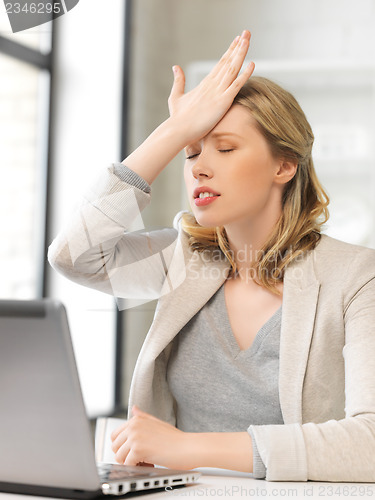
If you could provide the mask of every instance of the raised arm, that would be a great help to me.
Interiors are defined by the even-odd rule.
[[[133,234],[131,230],[143,228],[140,213],[150,200],[150,185],[171,160],[188,144],[207,134],[224,115],[241,87],[250,76],[254,68],[253,62],[239,75],[249,47],[250,33],[246,31],[236,38],[211,72],[196,88],[185,94],[185,77],[181,68],[174,65],[174,82],[169,99],[170,117],[164,122],[122,163],[113,164],[85,196],[78,212],[67,227],[56,237],[49,250],[49,261],[54,268],[73,281],[124,298],[154,299],[159,297],[164,284],[169,261],[177,255],[173,245],[178,232],[174,229]],[[182,279],[179,275],[175,285]]]

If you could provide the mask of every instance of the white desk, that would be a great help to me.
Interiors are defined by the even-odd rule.
[[[375,499],[375,483],[340,483],[306,482],[271,482],[249,478],[239,473],[222,473],[207,468],[204,473],[196,484],[170,490],[151,493],[139,494],[129,497],[137,500],[178,499],[198,499],[202,498],[219,499],[248,499],[277,498],[313,499],[322,500],[336,498],[340,500],[351,499]],[[0,493],[0,500],[46,500],[46,497],[37,497]]]
[[[271,482],[238,476],[203,474],[196,484],[168,491],[154,493],[151,498],[148,494],[137,496],[137,500],[154,499],[198,499],[202,498],[219,499],[243,499],[281,498],[309,499],[318,499],[322,500],[336,498],[342,500],[346,498],[351,499],[375,498],[375,484],[353,483],[294,482]]]

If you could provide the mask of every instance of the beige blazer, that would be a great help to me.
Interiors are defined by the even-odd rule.
[[[284,425],[251,425],[262,460],[267,468],[266,480],[375,482],[375,251],[322,236],[317,248],[289,266],[285,274],[280,349],[279,395]],[[150,232],[126,232],[136,220],[136,229],[142,227],[140,212],[149,201],[150,195],[134,186],[118,180],[111,166],[84,199],[76,218],[57,237],[50,247],[49,260],[54,268],[76,282],[121,297],[129,297],[141,302],[160,297],[154,320],[140,353],[135,369],[131,389],[129,407],[136,403],[143,410],[175,425],[174,403],[166,381],[166,369],[172,340],[179,331],[200,309],[223,283],[229,270],[227,260],[211,260],[208,255],[190,251],[186,234],[179,228],[178,217],[174,228]]]

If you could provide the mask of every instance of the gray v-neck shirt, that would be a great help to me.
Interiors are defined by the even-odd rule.
[[[228,317],[224,294],[224,286],[221,286],[209,301],[185,326],[174,339],[167,370],[167,381],[176,403],[177,428],[189,432],[229,432],[248,431],[249,425],[284,424],[280,406],[278,385],[279,371],[279,355],[281,320],[281,306],[276,312],[259,330],[251,346],[245,350],[241,350],[233,334]],[[264,477],[259,468],[254,462],[254,472],[257,477]]]

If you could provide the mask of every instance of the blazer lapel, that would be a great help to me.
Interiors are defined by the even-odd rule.
[[[196,252],[194,253],[185,248],[177,258],[175,254],[173,265],[176,265],[176,269],[181,269],[181,264],[185,266],[186,276],[184,280],[179,279],[179,285],[170,293],[164,293],[160,299],[155,317],[146,342],[149,354],[154,360],[162,352],[175,336],[214,294],[226,279],[230,269],[229,261],[222,259],[213,262]],[[164,333],[160,337],[160,332]]]
[[[135,367],[129,397],[129,410],[135,402],[144,410],[174,425],[175,419],[172,399],[166,381],[165,367],[159,369],[156,361],[162,352],[167,352],[166,348],[177,334],[213,295],[225,280],[230,269],[228,262],[223,259],[213,262],[201,255],[193,252],[179,240],[171,264],[168,269],[168,274],[155,315],[154,320],[143,345]]]
[[[294,423],[302,423],[302,397],[303,385],[309,354],[314,325],[320,286],[315,274],[313,263],[315,252],[311,251],[303,262],[291,265],[286,271],[284,280],[283,305],[280,346],[279,391],[281,408],[285,424]]]

